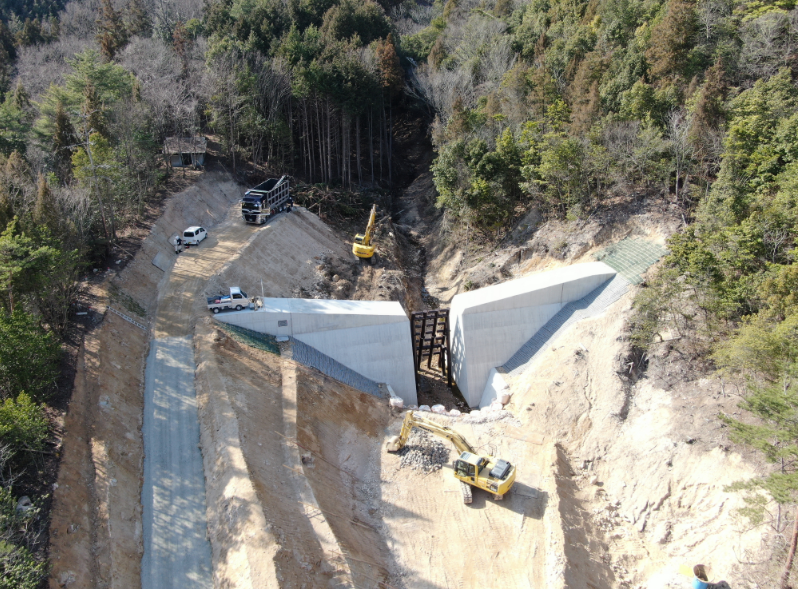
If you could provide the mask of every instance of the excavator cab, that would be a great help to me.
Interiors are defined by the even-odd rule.
[[[463,452],[458,460],[455,461],[455,475],[462,480],[469,480],[473,482],[481,468],[483,460],[480,457],[468,452]]]

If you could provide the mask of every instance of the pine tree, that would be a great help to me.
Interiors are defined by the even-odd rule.
[[[784,382],[756,390],[742,402],[740,406],[763,420],[763,425],[750,425],[726,416],[721,416],[722,420],[730,426],[734,440],[763,451],[768,462],[779,464],[780,468],[761,479],[735,483],[728,488],[732,490],[754,491],[760,489],[766,491],[780,505],[795,503],[798,495],[798,473],[795,469],[794,465],[798,456],[798,387],[795,380],[798,375],[798,365],[794,364],[790,369],[791,377]],[[794,516],[794,526],[791,537],[790,546],[780,583],[780,589],[789,589],[790,585],[789,581],[798,543],[798,510]],[[762,517],[753,510],[749,508],[749,516]]]
[[[59,102],[57,107],[55,119],[55,131],[53,137],[53,148],[54,166],[55,172],[60,181],[65,184],[71,180],[72,174],[72,156],[74,152],[74,146],[77,142],[75,131],[69,118],[61,102]]]
[[[6,92],[11,82],[13,71],[13,64],[16,57],[16,50],[15,39],[3,21],[0,19],[0,95]]]
[[[5,50],[10,60],[15,60],[17,56],[16,51],[15,39],[3,20],[0,20],[0,48]]]
[[[389,34],[385,41],[378,42],[376,51],[381,75],[382,85],[391,97],[397,94],[403,87],[403,81],[404,73],[401,67],[398,55],[397,55],[392,34]]]
[[[721,64],[718,60],[712,67],[707,70],[705,83],[701,89],[694,110],[689,135],[689,139],[694,148],[698,160],[705,161],[712,155],[712,133],[718,131],[725,122],[725,111],[723,106],[727,89],[724,77],[724,72]]]
[[[26,19],[22,29],[16,34],[17,44],[23,47],[44,43],[44,38],[42,32],[41,24],[38,19]]]
[[[666,81],[680,78],[689,62],[687,56],[694,43],[694,39],[697,28],[697,21],[695,7],[693,3],[683,0],[670,0],[664,18],[654,26],[651,32],[651,43],[645,55],[650,64],[650,72],[654,79]]]
[[[126,11],[127,12],[126,25],[127,31],[130,36],[137,35],[144,37],[150,37],[152,33],[152,23],[143,1],[144,0],[129,0]]]
[[[102,0],[100,11],[100,15],[96,22],[98,29],[96,39],[100,45],[103,54],[108,61],[112,61],[117,53],[127,43],[127,32],[120,16],[114,9],[111,0]]]
[[[108,133],[105,120],[103,108],[98,96],[94,85],[88,81],[84,91],[84,103],[82,109],[82,113],[84,121],[84,130],[85,134],[98,133],[104,137],[108,137]]]
[[[24,112],[28,112],[31,108],[31,103],[30,96],[21,81],[18,81],[14,89],[14,92],[12,96],[12,101],[15,107]]]
[[[192,40],[183,22],[182,21],[178,21],[173,32],[173,45],[174,49],[181,61],[181,74],[184,79],[188,76],[188,53],[192,44]]]
[[[33,213],[33,218],[37,225],[46,226],[55,235],[59,227],[55,200],[47,181],[44,175],[40,173],[38,178],[37,195],[36,201]]]

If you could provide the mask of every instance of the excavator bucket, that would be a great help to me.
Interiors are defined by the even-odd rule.
[[[399,441],[399,436],[392,436],[386,443],[386,447],[387,451],[392,452],[398,452],[401,448]]]

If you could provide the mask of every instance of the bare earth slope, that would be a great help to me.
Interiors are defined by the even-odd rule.
[[[241,190],[225,173],[209,172],[202,175],[194,185],[173,196],[133,260],[119,273],[109,271],[105,282],[94,289],[101,304],[91,312],[105,318],[99,326],[86,337],[78,363],[74,390],[65,421],[65,434],[50,526],[51,587],[140,587],[140,565],[142,554],[141,484],[143,459],[143,446],[140,430],[142,422],[144,366],[149,347],[149,332],[105,310],[108,304],[147,327],[155,313],[159,285],[164,283],[175,260],[175,254],[167,238],[193,223],[210,227],[226,217]],[[157,257],[163,270],[152,264]]]
[[[709,377],[692,368],[689,360],[667,342],[653,346],[644,377],[634,382],[626,323],[635,291],[631,291],[599,317],[577,323],[559,339],[551,343],[523,375],[510,382],[513,398],[508,408],[522,420],[524,432],[538,432],[559,448],[554,470],[565,539],[565,582],[568,587],[681,587],[690,581],[677,573],[681,565],[707,564],[713,581],[725,579],[733,586],[766,582],[747,574],[753,564],[762,562],[772,540],[764,528],[752,529],[734,511],[745,504],[738,493],[724,491],[725,485],[757,475],[750,457],[729,440],[716,415],[720,412],[735,414],[739,397],[730,394],[718,378]],[[434,196],[428,177],[421,176],[403,198],[403,222],[417,230],[430,253],[425,280],[429,292],[444,303],[469,286],[474,288],[573,263],[593,261],[593,253],[628,236],[661,244],[682,224],[676,204],[660,198],[618,203],[584,221],[543,221],[533,210],[496,250],[472,243],[467,251],[465,234],[445,235],[444,218],[431,223],[420,213]]]
[[[702,563],[731,583],[740,582],[740,558],[761,553],[762,529],[746,530],[733,511],[745,505],[738,493],[724,491],[724,486],[756,475],[755,469],[729,444],[716,414],[735,411],[737,398],[722,394],[720,383],[711,379],[681,380],[667,384],[652,376],[632,383],[628,379],[627,344],[615,334],[622,333],[632,296],[626,295],[602,316],[576,324],[524,374],[510,385],[515,393],[510,407],[523,416],[527,428],[546,432],[551,439],[561,443],[570,466],[563,472],[572,484],[576,502],[584,508],[594,528],[594,536],[608,545],[604,552],[620,580],[635,586],[677,586],[685,581],[676,574],[680,565]]]

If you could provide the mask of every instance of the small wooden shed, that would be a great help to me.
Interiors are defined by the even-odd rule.
[[[204,166],[207,147],[207,138],[203,136],[193,136],[189,137],[167,137],[164,143],[164,152],[171,167],[199,167]]]

